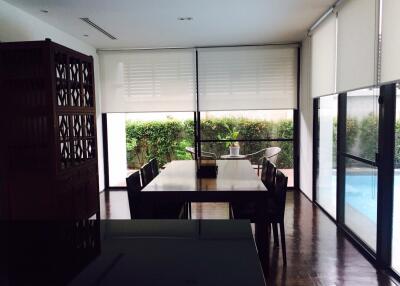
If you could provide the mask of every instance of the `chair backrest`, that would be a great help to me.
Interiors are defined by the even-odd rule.
[[[158,163],[157,158],[154,158],[150,160],[149,163],[151,165],[153,174],[153,177],[156,177],[159,173],[159,167]]]
[[[139,171],[136,171],[126,178],[127,189],[129,206],[131,217],[133,219],[135,215],[135,210],[139,203],[139,197],[138,195],[142,189],[141,183],[140,180],[140,175]]]
[[[268,190],[272,190],[275,186],[276,170],[276,169],[275,165],[268,160],[264,160],[263,163],[263,169],[261,178],[264,184],[267,188]]]
[[[267,158],[271,163],[276,164],[277,159],[280,152],[281,152],[281,148],[279,147],[267,147],[265,151],[265,158]]]
[[[195,159],[195,149],[192,147],[187,147],[185,148],[186,152],[190,153],[192,157],[192,159]]]
[[[151,165],[149,162],[147,163],[141,167],[140,171],[142,182],[142,186],[144,187],[152,181],[154,177],[153,172],[153,170]]]
[[[209,152],[202,151],[201,154],[201,158],[204,159],[217,159],[216,154]],[[186,147],[185,150],[189,153],[191,154],[193,161],[195,158],[195,149],[192,147]]]
[[[277,205],[277,215],[279,219],[283,219],[285,211],[286,199],[287,185],[288,179],[282,172],[278,170],[276,173],[276,177],[274,190],[273,190]]]

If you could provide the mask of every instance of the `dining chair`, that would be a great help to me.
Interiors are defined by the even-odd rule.
[[[275,165],[268,160],[266,159],[267,160],[263,160],[263,166],[262,170],[261,179],[265,186],[266,186],[267,190],[272,190],[274,187],[276,174],[277,170]]]
[[[187,207],[187,203],[180,203],[163,201],[163,202],[146,201],[141,198],[141,192],[143,188],[140,181],[141,180],[140,175],[138,170],[126,178],[128,198],[131,219],[187,219],[189,216]]]
[[[272,224],[273,228],[274,236],[274,241],[277,242],[278,240],[276,239],[278,235],[277,229],[277,225],[279,225],[280,236],[282,249],[282,254],[284,265],[286,265],[286,246],[285,237],[284,220],[286,200],[287,186],[288,179],[279,169],[276,173],[275,185],[272,191],[274,195],[273,194],[274,201],[269,203],[268,210],[268,221]],[[280,244],[276,243],[274,244],[277,246]]]
[[[157,158],[154,158],[150,160],[149,163],[151,166],[153,174],[153,177],[156,177],[159,173],[159,167],[158,163]]]
[[[287,184],[287,178],[282,172],[278,170],[274,179],[273,187],[268,190],[272,194],[271,199],[267,201],[267,211],[266,218],[267,222],[271,224],[274,238],[274,242],[275,246],[279,246],[279,242],[278,225],[279,225],[280,234],[282,249],[283,264],[286,265],[286,245],[285,241],[284,218],[286,200]],[[230,219],[249,219],[251,223],[254,223],[256,219],[256,203],[230,203]]]
[[[154,176],[152,165],[151,165],[150,162],[147,163],[141,167],[140,171],[142,183],[143,188],[144,187],[146,186],[153,180]]]
[[[142,188],[141,183],[140,172],[136,171],[126,178],[127,190],[129,206],[131,218],[132,220],[137,214],[138,218],[139,216],[138,210],[136,213],[135,208],[140,206],[140,199],[139,195]]]
[[[252,156],[261,152],[264,152],[264,155],[260,158],[259,158],[257,170],[257,174],[259,175],[260,167],[260,163],[265,159],[269,160],[269,161],[275,165],[276,165],[277,160],[278,156],[281,151],[281,148],[279,147],[269,147],[260,150],[254,153],[246,155],[251,159]]]

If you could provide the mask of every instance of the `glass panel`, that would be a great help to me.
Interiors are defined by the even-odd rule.
[[[268,147],[277,147],[281,148],[281,150],[276,157],[271,157],[272,161],[276,164],[277,168],[281,170],[288,178],[288,186],[294,186],[293,179],[293,141],[282,142],[278,141],[274,141],[272,142],[239,142],[239,155],[245,155],[254,154],[250,156],[245,157],[250,160],[256,172],[257,172],[257,168],[261,158],[265,155],[264,149]],[[210,156],[214,156],[218,159],[222,159],[224,156],[229,157],[230,151],[229,144],[225,142],[203,142],[201,146],[203,152],[208,152],[213,154],[203,153],[203,155]],[[262,152],[255,153],[260,150]]]
[[[346,157],[345,182],[345,224],[370,247],[374,250],[376,249],[376,233],[377,211],[377,168],[367,164]]]
[[[201,112],[201,136],[202,140],[232,139],[233,133],[236,132],[239,139],[274,139],[278,138],[293,139],[293,110],[243,110],[241,111],[223,111]]]
[[[185,148],[194,146],[194,114],[191,112],[173,112],[169,113],[107,113],[108,131],[109,176],[109,183],[111,187],[126,186],[125,180],[128,175],[138,169],[152,158],[157,158],[160,167],[172,160],[179,160],[192,159],[191,155]]]
[[[338,97],[336,94],[331,96],[321,97],[319,100],[319,146],[318,150],[319,152],[318,157],[319,163],[317,179],[317,189],[316,200],[329,214],[336,218],[336,177],[337,171],[336,167],[337,135],[337,124],[338,102]]]
[[[393,224],[392,249],[392,267],[396,272],[400,273],[400,244],[398,243],[400,240],[400,87],[398,84],[396,92],[396,113],[395,136],[395,157],[394,164],[395,162],[394,179],[394,185]]]
[[[127,156],[125,144],[125,114],[121,113],[107,113],[108,147],[108,154],[109,176],[109,185],[112,187],[126,186],[125,180],[127,176],[127,171],[126,156]]]
[[[377,152],[378,140],[378,126],[379,106],[378,102],[379,92],[379,88],[373,88],[369,89],[365,89],[349,92],[347,95],[347,109],[346,132],[346,152],[355,156],[370,160],[375,162],[375,153]]]

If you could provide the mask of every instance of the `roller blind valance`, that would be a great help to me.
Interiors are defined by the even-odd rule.
[[[235,110],[276,109],[297,109],[297,47],[287,46],[266,46],[264,47],[242,47],[220,48],[206,48],[198,49],[198,69],[199,111],[226,110]]]
[[[311,76],[312,74],[312,96],[315,97],[332,94],[336,91],[336,39],[336,15],[331,15],[313,32],[311,40],[312,60]]]
[[[377,58],[378,54],[377,50],[378,44],[378,15],[377,10],[378,1],[374,0],[351,0],[345,2],[338,12],[337,41],[337,92],[342,92],[372,86],[377,83]]]
[[[162,112],[185,111],[194,111],[196,107],[195,92],[195,51],[192,49],[165,49],[163,50],[108,51],[103,51],[99,52],[102,87],[102,112]]]

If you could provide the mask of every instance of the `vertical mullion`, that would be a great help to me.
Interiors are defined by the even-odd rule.
[[[108,192],[109,190],[109,167],[108,148],[108,134],[107,117],[107,113],[103,113],[102,116],[102,126],[103,146],[103,150],[104,170],[104,177],[105,191]]]
[[[201,144],[200,119],[199,100],[199,92],[198,73],[198,53],[197,48],[195,53],[196,67],[195,71],[196,81],[196,119],[195,132],[196,136],[195,149],[195,158],[196,160],[200,158],[201,158]]]
[[[299,110],[293,110],[293,126],[294,128],[293,133],[294,137],[292,143],[293,141],[293,152],[292,157],[293,155],[294,167],[293,165],[294,171],[294,187],[299,190],[299,168],[299,148],[299,133],[300,135],[299,128]]]
[[[301,68],[301,49],[300,46],[297,50],[297,76],[296,80],[297,84],[296,89],[296,94],[297,108],[293,112],[293,125],[294,129],[293,136],[294,134],[293,143],[294,175],[294,186],[296,189],[300,189],[300,132],[300,111],[299,113],[300,107],[300,90]]]
[[[395,137],[396,97],[396,84],[385,85],[380,88],[379,107],[379,132],[377,161],[378,169],[378,192],[377,215],[377,265],[380,267],[391,267],[392,234],[394,187],[394,151]]]
[[[320,103],[319,105],[320,100],[321,99],[317,98],[313,100],[313,168],[313,175],[312,182],[313,202],[317,202],[317,183],[318,177],[319,161],[318,156],[319,158],[319,142],[320,138],[319,133],[320,124],[319,117],[319,109]]]
[[[346,151],[346,131],[347,109],[347,94],[343,93],[338,95],[338,105],[337,128],[337,207],[336,212],[337,222],[340,226],[344,225],[345,193],[345,158],[344,154]]]

